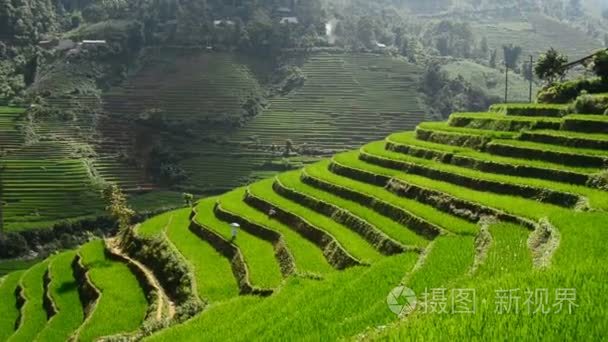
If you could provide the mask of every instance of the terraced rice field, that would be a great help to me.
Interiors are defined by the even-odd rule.
[[[603,47],[601,42],[594,39],[581,30],[568,26],[568,24],[554,20],[541,14],[536,15],[531,15],[512,22],[504,22],[497,24],[493,22],[485,24],[476,24],[472,26],[474,32],[481,37],[486,37],[490,45],[490,49],[498,49],[498,55],[502,57],[502,44],[512,43],[521,46],[523,50],[522,57],[531,55],[536,56],[547,51],[551,47],[563,52],[568,56],[570,60],[575,60],[584,56],[586,51],[592,51]]]
[[[138,251],[166,246],[163,252],[139,259],[178,308],[185,302],[172,295],[174,288],[164,285],[176,279],[163,279],[168,269],[187,271],[177,284],[202,301],[201,311],[191,319],[158,331],[145,339],[154,341],[199,340],[272,340],[399,339],[426,340],[443,338],[496,340],[506,338],[600,340],[606,329],[606,299],[605,276],[608,270],[604,240],[608,206],[606,164],[577,164],[578,159],[607,162],[608,154],[602,134],[584,131],[605,121],[602,116],[540,116],[520,110],[514,116],[503,113],[455,114],[449,122],[418,125],[417,131],[392,134],[355,150],[218,195],[200,200],[192,208],[166,212],[139,225],[129,243],[144,242],[132,257],[138,258]],[[75,281],[81,290],[88,279],[102,294],[99,300],[87,301],[83,311],[86,319],[76,333],[84,340],[121,333],[132,333],[153,315],[145,310],[158,307],[136,269],[109,256],[100,240],[80,248],[82,270],[73,262]],[[56,294],[58,281],[72,281],[66,272],[59,276],[75,253],[61,254],[24,272],[9,273],[0,283],[0,312],[0,325],[7,328],[23,312],[35,322],[19,325],[13,339],[32,327],[47,330],[73,302]],[[389,309],[387,295],[400,284],[415,292],[418,301],[414,310],[400,317]],[[44,316],[28,314],[45,293],[44,270],[49,269],[51,298],[60,312],[46,323]],[[506,314],[496,291],[520,291]],[[459,304],[474,305],[469,313],[456,312],[453,303],[462,299],[461,289],[471,291],[475,296]],[[15,290],[24,287],[26,302],[19,306]],[[112,315],[124,316],[124,324],[105,324]],[[537,289],[547,295],[536,303]],[[153,311],[171,318],[171,310]],[[230,223],[240,224],[234,236]],[[542,312],[530,305],[542,305]]]
[[[75,145],[53,141],[40,141],[24,145],[24,134],[18,129],[22,121],[23,109],[3,107],[0,110],[0,128],[3,133],[0,139],[0,146],[5,152],[0,158],[0,165],[3,169],[0,176],[2,182],[5,222],[6,230],[14,231],[48,227],[59,220],[98,214],[102,208],[100,196],[94,189],[91,174],[84,160],[75,156]],[[10,120],[4,120],[10,116]]]
[[[0,107],[0,156],[3,154],[20,147],[23,143],[23,137],[21,133],[18,129],[17,124],[23,114],[24,110],[19,108]]]
[[[316,54],[309,57],[300,68],[307,78],[303,87],[286,96],[271,98],[268,109],[241,128],[224,134],[222,138],[228,140],[228,144],[221,145],[206,143],[197,144],[199,149],[190,148],[188,153],[198,153],[198,156],[187,159],[180,164],[191,175],[186,185],[204,191],[225,190],[274,175],[280,170],[281,154],[287,140],[316,154],[328,155],[334,152],[349,149],[368,141],[376,140],[394,131],[412,129],[424,119],[416,84],[421,74],[421,69],[400,59],[370,54],[340,55],[326,54]],[[280,165],[267,166],[274,162]]]

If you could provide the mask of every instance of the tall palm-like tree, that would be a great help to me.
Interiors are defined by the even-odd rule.
[[[1,164],[0,165],[0,240],[4,239],[5,235],[4,234],[4,196],[3,179],[3,175],[5,170],[5,166]]]
[[[522,48],[519,46],[515,46],[512,44],[507,45],[503,45],[503,52],[505,67],[505,103],[508,99],[508,73],[509,69],[514,69],[520,56],[522,52]]]

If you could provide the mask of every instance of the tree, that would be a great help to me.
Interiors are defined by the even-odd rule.
[[[489,48],[488,41],[486,37],[483,37],[480,43],[480,51],[482,57],[487,58],[489,50]]]
[[[489,66],[492,68],[496,68],[497,58],[497,50],[495,49],[493,49],[490,55],[489,62]]]
[[[503,54],[505,66],[505,97],[504,101],[507,102],[508,98],[508,73],[509,69],[514,69],[520,56],[522,52],[521,47],[512,45],[514,44],[507,45],[503,45]]]
[[[182,195],[186,205],[191,208],[193,207],[193,201],[194,197],[192,194],[188,193],[183,193],[183,195]]]
[[[5,170],[5,166],[1,165],[0,166],[0,240],[4,240],[5,239],[4,226],[4,204],[5,206],[4,199],[3,176]]]
[[[375,23],[371,17],[362,17],[359,21],[357,27],[357,35],[358,39],[365,47],[369,49],[373,48],[376,41],[376,37],[375,33],[376,29]]]
[[[135,213],[128,205],[127,199],[126,197],[118,185],[112,184],[104,189],[103,195],[106,202],[106,210],[112,217],[118,221],[119,227],[119,231],[123,233],[127,232],[130,227],[132,219]]]
[[[593,58],[593,66],[592,68],[595,74],[601,78],[603,83],[608,83],[608,52],[604,50],[596,54]]]
[[[579,17],[584,14],[583,13],[582,5],[580,0],[570,0],[567,6],[567,15],[573,18],[575,18]]]
[[[568,61],[567,57],[559,53],[555,49],[551,48],[545,53],[540,55],[534,67],[534,72],[537,77],[545,82],[549,85],[553,84],[556,80],[561,79],[564,77],[566,71],[563,67]]]
[[[285,142],[284,156],[288,157],[293,150],[294,146],[293,147],[293,142],[291,139],[287,139]]]

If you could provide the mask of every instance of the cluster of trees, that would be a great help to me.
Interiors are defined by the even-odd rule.
[[[216,46],[236,47],[250,51],[268,52],[280,48],[305,46],[313,44],[319,35],[324,33],[325,13],[320,0],[295,1],[265,0],[235,0],[231,1],[211,0],[140,0],[135,17],[144,23],[146,41],[150,44],[190,44]],[[297,22],[282,22],[282,17],[297,17]]]
[[[446,72],[442,70],[440,64],[436,63],[431,63],[427,67],[423,76],[421,84],[421,91],[425,94],[427,106],[431,109],[431,118],[437,120],[445,120],[452,112],[467,111],[484,111],[493,103],[500,101],[498,98],[489,96],[481,89],[475,87],[463,79],[461,76],[451,79]]]

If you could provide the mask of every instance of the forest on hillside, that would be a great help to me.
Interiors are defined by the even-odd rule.
[[[597,41],[599,46],[607,40],[608,19],[591,15],[582,0],[505,1],[456,1],[442,0],[430,1],[396,0],[369,1],[355,0],[315,0],[307,1],[285,0],[140,0],[136,1],[114,0],[87,1],[49,0],[1,0],[0,5],[0,80],[0,102],[18,103],[41,94],[41,87],[31,87],[43,66],[59,56],[40,46],[41,41],[104,39],[109,41],[108,51],[95,51],[90,59],[99,64],[100,74],[91,76],[102,89],[122,78],[137,61],[138,52],[145,46],[197,46],[239,51],[278,58],[285,49],[343,49],[351,51],[379,51],[403,56],[415,63],[427,66],[432,73],[434,63],[443,58],[457,58],[471,60],[491,68],[501,68],[503,59],[501,45],[518,41],[498,41],[484,35],[482,23],[531,21],[531,15],[541,13],[563,25],[578,29]],[[474,107],[479,100],[479,91],[462,82],[450,85],[446,76],[439,85],[432,85],[432,89],[449,99],[464,89],[470,98],[459,100]],[[441,99],[431,99],[432,109],[445,115],[448,109],[442,109]],[[514,70],[526,76],[524,61],[519,60]],[[107,65],[117,60],[112,69]]]
[[[70,162],[73,174],[88,181],[79,203],[87,215],[96,215],[101,207],[97,192],[106,182],[118,182],[129,194],[152,193],[148,210],[163,204],[154,194],[160,189],[170,191],[172,202],[181,204],[181,192],[201,194],[218,192],[287,170],[295,169],[331,154],[369,142],[396,130],[412,129],[423,120],[443,120],[456,111],[485,111],[490,105],[507,100],[528,102],[530,84],[534,93],[566,75],[549,74],[540,79],[528,59],[550,51],[560,66],[608,44],[608,10],[589,0],[496,1],[492,0],[229,0],[0,0],[0,105],[17,106],[24,112],[6,114],[1,132],[11,132],[1,141],[0,158],[54,159]],[[47,219],[42,202],[41,207],[21,209],[26,203],[12,205],[14,226],[54,225],[57,220],[78,216],[76,212],[60,213],[53,207]],[[47,184],[55,169],[31,166],[31,173]],[[584,75],[587,70],[573,70],[573,77]],[[375,131],[367,128],[377,122]]]

